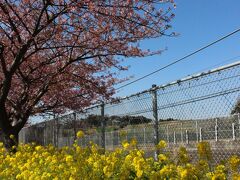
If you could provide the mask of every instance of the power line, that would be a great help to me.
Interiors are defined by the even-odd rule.
[[[207,70],[215,68],[225,64],[232,61],[238,59],[236,58],[240,58],[240,55],[236,56],[223,60],[220,62],[216,64],[206,67],[203,69],[197,71],[191,74],[195,74],[200,73],[204,71],[208,71]],[[191,76],[189,74],[185,76]]]
[[[176,60],[169,64],[165,65],[165,66],[158,69],[137,79],[130,82],[115,89],[118,90],[122,88],[130,85],[141,80],[154,74],[175,64],[184,60],[192,56],[205,49],[206,49],[211,46],[231,36],[239,32],[240,30],[240,28],[237,29],[230,33],[210,43],[200,48],[181,58]]]

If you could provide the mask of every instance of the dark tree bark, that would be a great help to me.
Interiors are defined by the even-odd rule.
[[[16,132],[8,131],[4,130],[6,131],[1,131],[0,136],[1,141],[3,141],[4,147],[5,147],[7,151],[15,153],[17,149],[19,141],[18,140],[18,134],[20,133]]]
[[[8,117],[7,112],[6,112],[4,107],[2,106],[0,109],[0,141],[2,141],[7,151],[13,152],[15,153],[19,142],[18,138],[19,136],[19,132],[21,128],[19,125],[15,126],[12,126],[11,123],[10,119]]]

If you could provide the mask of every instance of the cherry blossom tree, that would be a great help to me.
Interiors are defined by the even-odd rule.
[[[5,147],[9,149],[14,145],[17,145],[18,133],[24,127],[30,116],[51,112],[58,113],[62,113],[68,110],[74,110],[81,109],[94,103],[98,100],[109,99],[114,92],[113,86],[121,81],[117,77],[118,72],[127,68],[120,65],[123,58],[130,57],[139,57],[152,55],[161,51],[152,52],[140,48],[139,44],[143,39],[156,38],[162,36],[175,36],[167,31],[170,27],[171,20],[174,16],[171,10],[174,6],[172,1],[164,0],[97,0],[0,0],[0,129],[0,137],[4,141]]]

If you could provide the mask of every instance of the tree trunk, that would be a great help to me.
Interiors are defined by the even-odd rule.
[[[0,104],[0,142],[3,142],[4,145],[7,150],[11,152],[16,152],[18,145],[18,139],[20,130],[24,127],[25,124],[29,117],[29,115],[27,114],[22,114],[25,116],[23,116],[24,118],[19,119],[15,119],[15,121],[12,120],[12,118],[10,122],[10,120],[6,110],[5,106]],[[16,123],[13,123],[14,121]]]
[[[15,130],[11,125],[9,120],[8,117],[7,112],[4,105],[0,105],[0,141],[2,141],[5,147],[8,151],[15,152],[18,144],[18,132],[20,131]]]
[[[1,130],[0,133],[0,141],[2,141],[7,151],[15,153],[17,149],[18,143],[18,132],[14,132]]]

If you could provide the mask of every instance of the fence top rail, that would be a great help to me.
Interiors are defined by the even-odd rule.
[[[164,88],[164,87],[172,85],[177,84],[180,82],[182,82],[186,81],[200,77],[214,73],[230,68],[232,68],[232,67],[240,65],[240,61],[239,61],[226,65],[210,70],[195,74],[187,76],[187,77],[177,80],[167,84],[161,85],[156,87],[156,89]]]
[[[142,94],[148,93],[155,90],[166,88],[166,87],[181,83],[182,82],[188,81],[194,79],[196,79],[200,77],[214,73],[227,69],[240,65],[240,61],[236,61],[236,62],[229,64],[223,66],[199,73],[191,75],[188,76],[181,79],[179,79],[169,83],[157,86],[151,88],[140,92],[119,98],[116,98],[115,100],[108,102],[105,103],[107,104],[116,103],[121,101],[122,100],[128,99],[132,97],[141,95]],[[98,105],[94,105],[85,109],[85,111],[96,108],[100,107],[103,104],[96,104]]]

